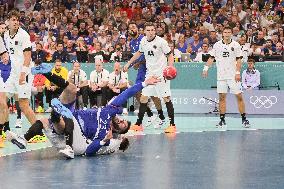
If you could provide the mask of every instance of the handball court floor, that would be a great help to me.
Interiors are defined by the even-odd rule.
[[[0,150],[0,167],[1,189],[15,189],[26,188],[30,189],[47,188],[108,188],[183,189],[249,189],[253,188],[262,189],[279,189],[284,187],[284,118],[267,116],[248,116],[252,126],[249,130],[242,128],[239,117],[232,115],[227,116],[227,130],[215,128],[215,125],[219,120],[217,115],[181,115],[176,115],[176,124],[179,132],[175,134],[164,134],[162,129],[155,130],[152,126],[145,128],[144,133],[130,133],[130,148],[125,152],[93,157],[76,157],[72,160],[66,160],[58,155],[49,142],[36,144],[29,144],[26,150],[21,150],[6,141],[6,147]],[[29,125],[25,119],[23,129],[14,129],[12,125],[15,121],[15,115],[11,115],[10,121],[12,130],[18,133],[25,133]],[[128,119],[134,122],[137,117],[129,114]]]

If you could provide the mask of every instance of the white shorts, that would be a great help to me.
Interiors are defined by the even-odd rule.
[[[229,89],[230,91],[230,93],[234,94],[238,94],[242,93],[242,89],[241,82],[237,82],[233,79],[230,80],[217,80],[217,93],[227,93]]]
[[[81,155],[85,154],[87,148],[90,143],[83,134],[82,132],[79,124],[75,117],[73,117],[74,126],[73,135],[73,146],[74,154],[77,155]]]
[[[33,82],[33,78],[34,78],[32,74],[30,72],[30,74],[26,76],[26,83],[22,85],[19,85],[19,76],[17,76],[14,74],[12,72],[10,76],[4,85],[3,89],[4,88],[3,92],[14,94],[18,94],[18,97],[21,98],[25,98],[30,99],[31,95],[32,86]]]
[[[170,97],[171,95],[170,84],[170,80],[162,79],[161,82],[158,83],[154,85],[149,85],[142,89],[142,95],[145,96],[149,97],[152,96],[160,98],[165,97]]]

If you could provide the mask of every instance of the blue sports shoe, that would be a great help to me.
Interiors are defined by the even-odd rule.
[[[52,71],[52,67],[51,65],[46,63],[43,63],[39,65],[31,68],[31,72],[33,75],[40,74],[48,73]]]
[[[59,100],[60,99],[55,98],[53,100],[52,98],[51,105],[52,109],[59,114],[64,117],[72,119],[73,115],[71,111],[62,104]]]

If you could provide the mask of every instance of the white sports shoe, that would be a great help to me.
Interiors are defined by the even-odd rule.
[[[123,108],[123,114],[126,115],[128,114],[128,112],[127,108]]]
[[[134,110],[134,114],[137,115],[138,115],[139,111],[139,109],[135,109],[137,110]]]
[[[164,119],[165,120],[161,120],[159,117],[159,122],[156,124],[154,124],[154,129],[159,129],[160,128],[165,124],[166,120]]]
[[[148,118],[147,123],[146,121],[145,127],[147,127],[154,123],[156,121],[157,117],[157,115],[153,114],[153,116],[149,117]]]
[[[21,149],[25,149],[27,145],[27,140],[23,137],[11,131],[6,131],[6,136],[7,140],[18,146]]]
[[[65,145],[67,146],[63,149],[59,151],[59,155],[60,154],[69,159],[74,159],[74,152],[72,148],[68,145]]]
[[[51,113],[52,109],[50,106],[45,112],[47,113]]]
[[[22,119],[17,119],[15,124],[15,128],[22,128]]]

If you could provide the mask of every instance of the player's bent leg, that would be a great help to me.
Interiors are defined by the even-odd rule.
[[[52,99],[51,104],[53,110],[57,113],[64,117],[69,118],[71,119],[73,116],[71,111],[60,102],[60,100],[55,98],[56,99]]]
[[[131,126],[129,130],[139,131],[143,131],[142,120],[143,122],[144,115],[147,109],[147,107],[148,97],[143,95],[141,95],[140,99],[140,103],[138,117],[137,121],[136,121],[135,125]]]
[[[36,122],[36,116],[34,112],[30,106],[29,103],[29,99],[25,98],[19,98],[19,104],[20,108],[30,123],[33,124]]]
[[[248,128],[250,127],[250,124],[246,117],[245,108],[245,104],[243,98],[242,93],[238,93],[240,94],[236,94],[237,101],[240,114],[241,114],[242,119],[242,123],[243,127]]]
[[[75,101],[76,99],[77,92],[77,88],[74,84],[70,83],[69,84],[64,90],[60,96],[60,98],[59,96],[61,102],[64,104],[69,104]]]
[[[225,118],[226,108],[226,93],[219,93],[219,106],[220,116],[220,120],[218,124],[216,125],[217,129],[219,127],[221,127],[221,128],[226,126]]]
[[[155,128],[160,128],[164,125],[165,121],[165,117],[163,113],[161,102],[160,98],[152,96],[151,97],[154,103],[158,113],[159,121],[158,126],[157,124]]]
[[[169,96],[167,97],[163,97],[164,102],[165,102],[168,114],[168,116],[170,120],[170,125],[163,131],[166,133],[175,133],[177,131],[176,128],[175,122],[174,119],[174,109],[173,104],[171,100],[171,97]]]

